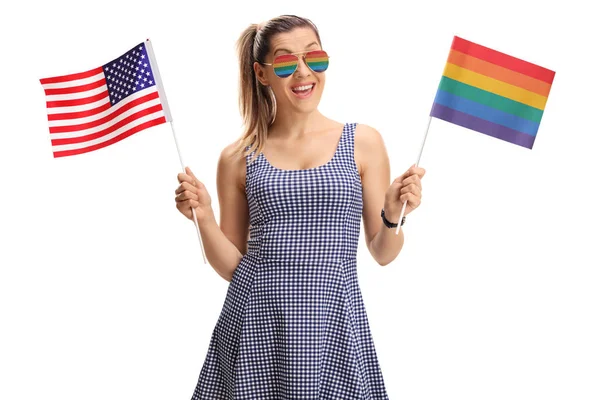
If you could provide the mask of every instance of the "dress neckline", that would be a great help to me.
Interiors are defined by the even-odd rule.
[[[315,171],[326,167],[334,162],[338,156],[345,134],[348,123],[344,123],[344,125],[334,153],[332,157],[325,163],[321,165],[315,167],[302,169],[283,169],[276,167],[270,163],[262,151],[261,151],[260,155],[267,165],[272,169],[279,171],[288,173],[293,172]]]

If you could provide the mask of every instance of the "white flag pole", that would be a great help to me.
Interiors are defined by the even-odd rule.
[[[155,83],[159,92],[159,96],[165,115],[166,120],[169,121],[183,172],[186,173],[184,164],[178,144],[173,124],[173,121],[162,82],[159,72],[158,67],[151,42],[148,38],[145,43],[150,65],[155,79]],[[193,218],[195,225],[205,265],[207,262],[201,236],[195,210],[192,206],[192,209]]]
[[[417,168],[419,163],[422,155],[426,140],[432,118],[430,114],[429,118],[426,131],[420,151],[419,156],[417,160],[416,164]],[[400,224],[402,219],[404,215],[407,204],[407,201],[405,201],[402,208],[400,217],[398,221],[398,225],[396,229],[396,235],[398,235],[400,228]]]

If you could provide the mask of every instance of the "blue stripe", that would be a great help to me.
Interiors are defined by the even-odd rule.
[[[535,137],[540,124],[505,112],[462,97],[457,96],[440,89],[438,89],[434,102],[449,108],[480,118],[530,135]]]
[[[278,67],[274,69],[277,75],[291,75],[295,70],[297,65],[293,65],[295,66]]]

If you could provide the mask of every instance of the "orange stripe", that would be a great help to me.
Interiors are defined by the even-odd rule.
[[[551,84],[536,79],[531,77],[471,56],[451,49],[448,58],[448,62],[466,69],[524,89],[541,95],[546,97],[549,95]]]

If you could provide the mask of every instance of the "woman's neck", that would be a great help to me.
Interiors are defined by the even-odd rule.
[[[320,131],[328,128],[329,124],[333,122],[321,114],[318,110],[315,110],[309,114],[301,113],[278,113],[274,122],[269,128],[269,136],[285,137],[290,138],[298,137],[311,132]]]

